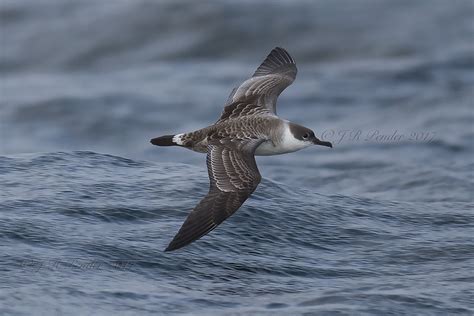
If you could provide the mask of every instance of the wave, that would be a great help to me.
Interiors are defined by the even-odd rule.
[[[174,163],[155,163],[130,159],[112,155],[85,151],[77,151],[0,157],[2,175],[8,184],[11,195],[10,203],[17,208],[30,208],[36,205],[45,205],[47,212],[89,222],[93,221],[109,223],[136,222],[141,223],[173,221],[178,224],[208,191],[207,170],[190,165]],[[354,235],[369,239],[375,236],[391,239],[396,232],[385,224],[391,222],[395,225],[434,226],[442,222],[454,225],[465,225],[471,217],[461,214],[446,214],[446,219],[441,221],[436,209],[444,210],[444,203],[405,202],[335,194],[321,194],[302,188],[296,188],[264,178],[256,192],[233,217],[232,223],[220,229],[230,236],[242,235],[259,236],[264,240],[283,238],[297,239],[303,243],[322,238],[320,234],[313,238],[317,231],[339,229],[342,242]],[[26,190],[35,191],[35,195],[30,198],[20,193]],[[407,189],[414,189],[415,183],[407,181]],[[457,206],[468,206],[470,202],[459,202]],[[374,231],[358,229],[359,227],[372,227]],[[259,230],[264,225],[266,230]]]
[[[431,292],[423,285],[427,276],[446,280],[462,289],[468,282],[463,273],[472,261],[473,245],[464,233],[473,224],[472,203],[425,203],[392,201],[337,194],[322,194],[265,179],[254,194],[235,214],[207,236],[183,249],[170,254],[162,252],[189,212],[206,193],[208,185],[207,173],[204,168],[175,163],[156,163],[85,151],[32,154],[0,157],[2,183],[6,185],[0,205],[0,240],[5,246],[2,253],[8,271],[14,275],[27,273],[34,280],[53,273],[82,278],[84,273],[89,273],[94,289],[85,291],[111,301],[128,297],[139,302],[159,301],[164,305],[175,299],[185,299],[189,304],[210,310],[224,308],[228,311],[244,312],[242,304],[256,296],[262,297],[262,302],[249,303],[255,312],[276,310],[293,313],[303,310],[332,310],[336,303],[340,311],[348,304],[361,312],[372,306],[372,312],[388,306],[396,307],[399,312],[407,311],[466,312],[459,291],[447,291],[448,285],[441,286],[442,297]],[[140,288],[122,291],[101,292],[98,280],[111,273],[142,279]],[[172,297],[158,297],[142,290],[143,284],[153,287],[177,289]],[[94,299],[88,295],[76,290],[72,297],[88,300]],[[447,261],[455,272],[439,275],[439,267],[446,269]],[[66,282],[62,287],[74,289],[77,285]],[[354,301],[364,302],[364,306],[352,305]]]

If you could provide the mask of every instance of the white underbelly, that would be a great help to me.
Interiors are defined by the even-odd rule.
[[[276,145],[271,141],[265,141],[258,147],[257,148],[254,155],[261,156],[276,155],[283,154],[296,151],[303,148],[304,147],[300,147],[296,148],[292,146],[282,146],[283,144]]]

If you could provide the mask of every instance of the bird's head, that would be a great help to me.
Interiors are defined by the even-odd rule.
[[[322,141],[316,137],[314,132],[311,130],[303,126],[297,124],[291,123],[289,125],[291,133],[295,139],[306,144],[306,146],[315,145],[320,145],[332,148],[332,143],[327,141]]]

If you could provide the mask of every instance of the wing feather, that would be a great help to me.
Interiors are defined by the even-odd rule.
[[[261,177],[256,164],[254,154],[256,148],[260,145],[263,140],[258,140],[251,139],[237,143],[223,142],[215,140],[208,146],[207,163],[210,182],[210,188],[207,196],[202,199],[189,215],[176,235],[167,247],[165,251],[175,250],[187,245],[207,234],[235,212],[253,192],[259,184]]]
[[[243,102],[250,104],[253,102],[254,106],[262,109],[261,113],[276,115],[276,106],[277,98],[285,88],[292,84],[296,77],[297,71],[296,65],[294,60],[287,51],[279,47],[275,47],[270,53],[254,73],[252,77],[243,82],[239,87],[233,89],[226,102],[224,110],[218,122],[231,118],[240,116],[238,114],[247,115],[249,114],[244,112],[239,112],[239,105]],[[229,116],[229,112],[233,113],[232,117]]]

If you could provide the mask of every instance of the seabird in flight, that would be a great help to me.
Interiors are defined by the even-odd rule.
[[[210,181],[210,188],[208,193],[191,212],[174,238],[164,251],[170,251],[178,249],[204,236],[233,214],[255,190],[261,179],[254,155],[277,155],[296,151],[312,145],[320,145],[332,147],[331,143],[318,139],[312,130],[281,118],[276,115],[276,102],[280,93],[294,81],[297,73],[296,63],[286,50],[278,47],[273,49],[252,76],[231,92],[219,120],[212,125],[192,132],[158,137],[151,140],[152,144],[159,146],[179,146],[207,154],[207,164]]]

